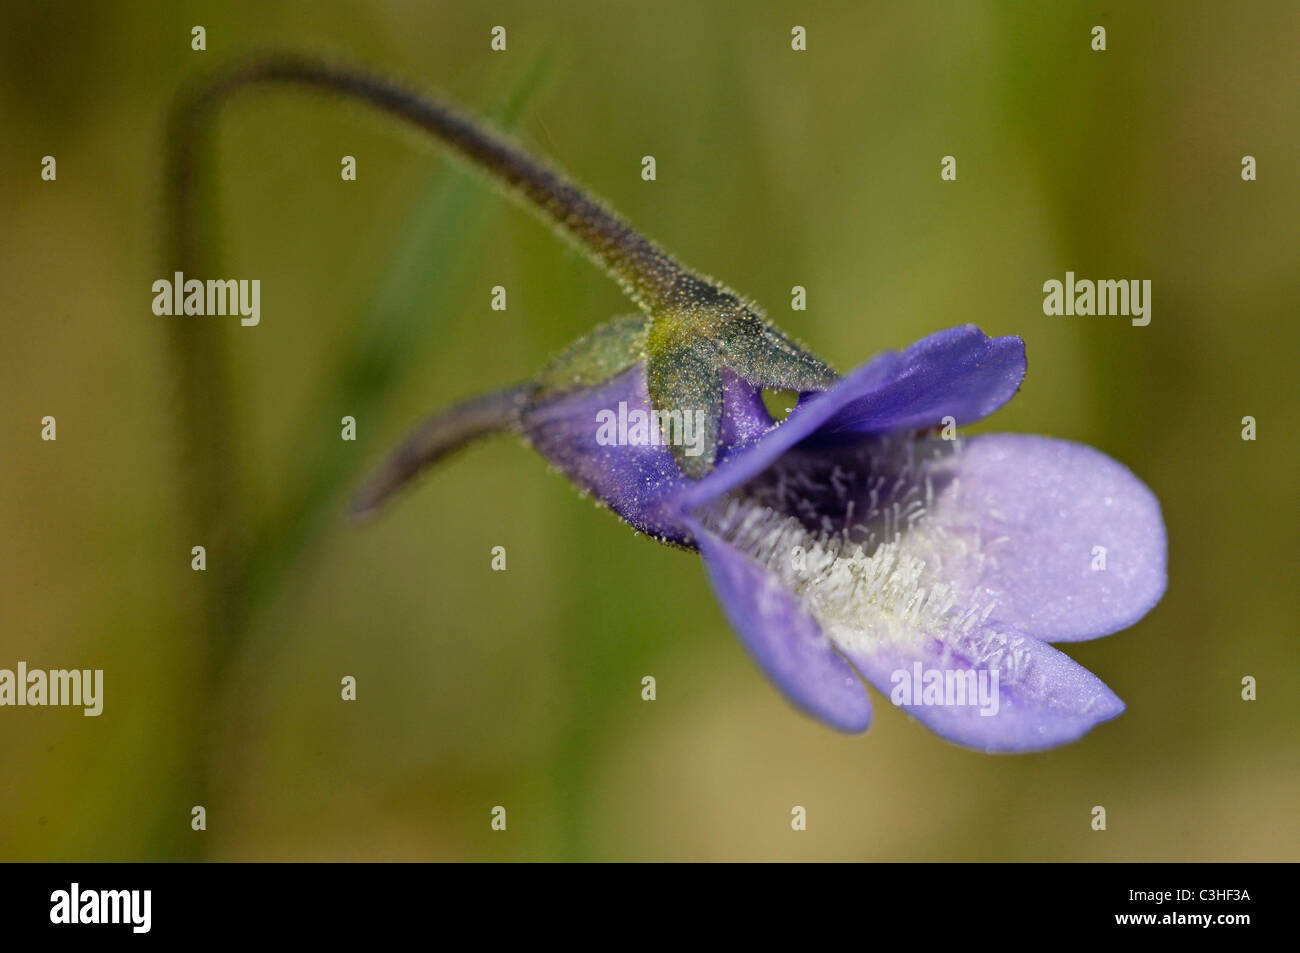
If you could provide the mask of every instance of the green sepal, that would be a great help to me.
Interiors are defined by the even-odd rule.
[[[613,318],[569,345],[551,359],[536,378],[537,389],[533,399],[543,400],[602,383],[646,358],[646,343],[650,320],[644,313],[637,313]]]

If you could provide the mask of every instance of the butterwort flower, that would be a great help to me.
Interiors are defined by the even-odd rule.
[[[621,403],[651,413],[643,359],[598,383],[552,394],[546,383],[517,395],[515,425],[544,456],[640,531],[672,544],[698,550],[722,607],[751,656],[792,702],[838,730],[864,731],[872,714],[867,694],[855,671],[927,726],[951,741],[989,751],[1028,751],[1064,744],[1121,713],[1125,705],[1098,678],[1047,643],[1090,639],[1130,626],[1158,601],[1165,586],[1165,535],[1157,499],[1130,471],[1100,452],[1078,444],[1023,434],[945,440],[941,430],[983,419],[1014,395],[1025,373],[1024,343],[1017,337],[990,338],[969,325],[938,332],[897,353],[885,353],[822,390],[805,392],[784,422],[771,418],[755,383],[725,372],[716,463],[701,480],[687,476],[664,444],[603,445],[597,440],[596,415]]]
[[[987,751],[1030,751],[1067,743],[1122,712],[1124,705],[1104,683],[1050,644],[1090,639],[1133,625],[1159,600],[1165,585],[1165,531],[1155,496],[1127,468],[1088,446],[1037,436],[1000,434],[958,439],[956,428],[984,418],[1014,396],[1026,371],[1024,347],[1019,337],[988,337],[971,325],[938,331],[900,352],[885,352],[844,377],[770,323],[752,302],[682,265],[573,183],[500,134],[440,101],[357,71],[278,55],[246,65],[214,86],[219,93],[253,82],[291,83],[359,99],[426,131],[538,213],[620,283],[638,312],[607,322],[559,354],[531,381],[476,397],[427,419],[384,462],[354,500],[354,513],[368,515],[424,468],[477,437],[498,432],[520,433],[545,458],[638,531],[666,544],[698,552],[724,612],[755,662],[794,704],[837,730],[864,731],[872,714],[863,678],[939,735]],[[762,398],[767,388],[798,392],[788,418],[774,419]],[[609,440],[608,424],[614,412],[649,424]]]

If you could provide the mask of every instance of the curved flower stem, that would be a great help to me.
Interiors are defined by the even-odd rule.
[[[191,250],[188,223],[194,218],[192,182],[198,139],[209,115],[235,90],[261,83],[296,84],[356,99],[409,122],[427,132],[503,186],[546,219],[615,278],[634,301],[649,313],[707,297],[715,286],[707,280],[686,270],[662,249],[554,169],[525,153],[505,136],[471,120],[446,103],[360,71],[287,54],[273,54],[233,68],[182,100],[173,116],[170,139],[175,149],[168,182],[177,249]]]

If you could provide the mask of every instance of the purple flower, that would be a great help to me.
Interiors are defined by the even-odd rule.
[[[523,434],[546,458],[638,530],[669,544],[699,551],[723,608],[752,657],[792,702],[837,729],[861,732],[871,720],[868,695],[853,669],[941,736],[988,751],[1033,751],[1069,742],[1123,711],[1123,704],[1101,681],[1048,644],[1094,638],[1132,625],[1159,600],[1165,585],[1165,532],[1156,498],[1128,469],[1089,447],[1042,437],[1001,435],[956,439],[955,427],[983,419],[1014,395],[1026,370],[1020,338],[988,338],[972,325],[939,332],[898,353],[885,353],[843,378],[767,321],[756,305],[683,265],[561,174],[445,103],[356,70],[290,56],[273,56],[239,66],[200,93],[192,107],[201,116],[232,90],[256,83],[291,84],[360,100],[431,135],[532,207],[618,281],[640,312],[602,325],[562,353],[532,381],[473,399],[427,420],[390,456],[354,501],[354,513],[369,513],[424,468],[478,436],[510,429]],[[614,409],[656,419],[642,437],[693,424],[695,440],[604,439]],[[791,389],[801,394],[789,417],[778,423],[764,409],[763,388]],[[173,177],[172,203],[183,212],[193,204],[183,163]],[[181,112],[180,157],[192,149],[193,118]]]
[[[778,424],[767,414],[757,386],[728,374],[716,467],[699,482],[686,478],[667,445],[600,445],[596,440],[596,414],[621,403],[650,412],[644,365],[639,363],[599,385],[529,405],[521,414],[522,429],[539,452],[640,531],[698,551],[723,609],[751,656],[793,703],[840,731],[862,731],[870,724],[871,703],[854,670],[935,732],[959,744],[990,751],[1032,751],[1067,743],[1125,710],[1119,698],[1095,676],[1047,643],[1092,639],[1133,625],[1160,599],[1165,586],[1165,533],[1158,503],[1148,488],[1122,465],[1088,446],[1037,436],[1001,434],[951,440],[930,431],[946,421],[962,426],[982,419],[1011,398],[1025,374],[1024,346],[1018,337],[988,338],[972,325],[935,333],[899,353],[884,353],[821,392],[804,393],[787,420]]]

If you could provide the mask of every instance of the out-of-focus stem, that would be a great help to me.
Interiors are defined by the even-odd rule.
[[[350,512],[355,519],[372,516],[386,499],[413,479],[420,471],[479,437],[515,427],[521,409],[534,388],[531,383],[484,394],[433,414],[410,433],[376,470],[354,497]]]

